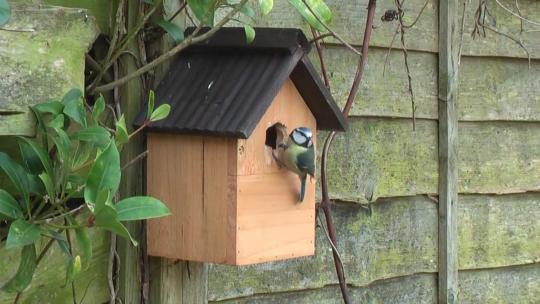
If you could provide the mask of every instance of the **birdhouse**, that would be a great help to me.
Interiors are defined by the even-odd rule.
[[[289,132],[298,127],[306,127],[312,130],[315,146],[316,130],[345,130],[345,120],[308,58],[309,45],[301,30],[260,28],[256,29],[256,39],[250,44],[246,43],[243,28],[224,28],[202,43],[190,47],[180,54],[156,90],[156,103],[165,102],[171,104],[171,114],[166,119],[150,124],[147,129],[147,194],[160,199],[170,208],[173,215],[148,222],[148,254],[167,258],[236,265],[243,265],[313,255],[315,236],[315,179],[308,176],[304,201],[299,203],[300,177],[276,163],[276,123],[284,124]],[[135,125],[143,124],[146,110],[143,109]]]

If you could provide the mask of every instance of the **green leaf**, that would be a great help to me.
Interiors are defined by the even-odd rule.
[[[43,147],[33,140],[28,138],[22,137],[18,137],[21,153],[25,162],[27,162],[28,166],[33,166],[35,171],[29,170],[32,174],[38,174],[44,171],[51,176],[53,172],[51,163],[47,151]],[[35,164],[39,160],[39,167]]]
[[[143,0],[144,2],[145,3],[151,5],[153,5],[153,3],[154,5],[153,0]]]
[[[256,14],[252,7],[247,3],[245,3],[240,9],[240,13],[241,13],[249,18],[253,20],[256,18]]]
[[[18,192],[22,194],[23,198],[27,205],[27,208],[29,208],[29,190],[30,184],[28,175],[24,168],[14,161],[10,156],[3,152],[0,152],[0,166],[12,182],[15,188]]]
[[[60,114],[59,113],[54,119],[47,123],[45,124],[49,127],[55,129],[63,129],[65,124],[65,120],[64,115]]]
[[[34,105],[33,108],[35,111],[39,111],[41,113],[50,113],[54,115],[58,115],[58,114],[62,113],[64,106],[60,101],[48,101],[50,102],[41,103]]]
[[[244,29],[246,37],[246,40],[248,44],[252,43],[255,38],[255,32],[254,28],[249,25],[245,24],[244,25]]]
[[[101,94],[100,96],[96,101],[92,109],[92,118],[95,124],[97,124],[99,121],[100,117],[104,111],[105,109],[105,101],[103,96]]]
[[[68,136],[64,130],[62,129],[54,129],[56,133],[57,136],[53,137],[52,138],[52,139],[54,143],[57,148],[57,151],[59,158],[63,160],[68,159],[70,151],[71,142]]]
[[[113,206],[107,204],[96,213],[95,216],[96,217],[95,226],[100,227],[117,234],[128,239],[130,239],[134,246],[137,246],[137,242],[132,238],[129,232],[123,224],[119,222],[117,212]]]
[[[259,0],[259,5],[262,16],[264,16],[266,15],[272,10],[273,6],[273,0]]]
[[[0,189],[0,214],[6,216],[11,219],[22,219],[24,216],[22,211],[18,203],[13,196],[4,190]]]
[[[0,26],[5,25],[9,20],[11,16],[11,9],[7,0],[0,0]]]
[[[116,124],[116,139],[117,143],[122,144],[124,144],[128,142],[129,138],[125,121],[125,118],[123,114],[122,115]]]
[[[303,0],[289,0],[289,1],[310,25],[316,29],[321,32],[325,32],[326,28],[317,19],[311,12],[308,7],[304,4]],[[332,12],[323,0],[305,0],[311,9],[319,18],[324,24],[328,25],[332,20]]]
[[[70,260],[72,257],[69,248],[69,244],[67,241],[66,237],[65,237],[60,233],[56,231],[49,231],[50,235],[46,235],[56,240],[57,243],[59,247],[66,257],[67,256]]]
[[[110,133],[104,128],[100,126],[94,125],[96,126],[91,126],[86,128],[82,128],[73,135],[74,139],[95,144],[98,148],[105,148],[109,144],[110,140]]]
[[[121,173],[120,168],[120,160],[118,151],[114,140],[111,140],[109,144],[105,150],[97,156],[95,161],[89,173],[84,193],[85,201],[89,207],[93,207],[96,203],[98,195],[101,191],[108,190],[113,197],[116,192],[120,182]]]
[[[32,280],[37,264],[37,258],[35,246],[34,244],[23,247],[21,254],[21,257],[18,269],[14,277],[12,277],[1,289],[7,292],[21,292],[25,290],[30,284]]]
[[[88,232],[87,228],[75,228],[75,234],[78,246],[81,253],[82,262],[82,266],[87,270],[90,264],[92,257],[92,244]],[[78,225],[77,221],[70,215],[65,217],[70,225]]]
[[[163,19],[159,19],[154,22],[158,25],[168,33],[174,41],[177,44],[183,41],[184,39],[184,33],[182,28],[178,25],[172,22]]]
[[[78,276],[81,273],[82,267],[81,257],[78,255],[68,261],[68,265],[66,269],[66,280],[65,285],[71,284]]]
[[[83,104],[81,98],[83,93],[78,89],[72,89],[65,95],[62,101],[64,105],[63,113],[70,117],[74,121],[85,127],[87,126],[86,117],[86,111]]]
[[[118,219],[121,221],[127,221],[148,219],[153,218],[165,216],[171,214],[170,210],[160,201],[154,198],[146,196],[136,196],[120,200],[115,206],[117,210],[118,214]]]
[[[39,240],[41,235],[41,231],[40,227],[30,223],[22,219],[18,219],[11,224],[9,230],[6,242],[6,248],[14,248],[32,244]]]
[[[48,174],[44,172],[44,173],[39,174],[39,179],[41,180],[49,198],[50,203],[54,203],[55,198],[55,194],[53,182]]]
[[[216,8],[216,0],[187,0],[188,5],[197,18],[202,24],[208,26],[213,26],[214,15]]]
[[[170,105],[166,104],[162,104],[164,105],[160,105],[152,114],[149,120],[153,122],[161,120],[165,118],[169,115],[170,111]]]
[[[155,92],[152,90],[150,90],[148,100],[147,118],[147,119],[151,119],[150,118],[154,110],[155,100]]]
[[[79,167],[83,165],[87,162],[90,157],[91,153],[95,151],[96,147],[87,142],[78,142],[74,153],[73,154],[73,162],[72,166],[75,167]]]

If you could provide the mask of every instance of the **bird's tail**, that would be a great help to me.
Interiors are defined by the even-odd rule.
[[[305,190],[306,186],[307,175],[304,175],[300,177],[301,181],[300,198],[300,202],[303,202],[305,194]]]

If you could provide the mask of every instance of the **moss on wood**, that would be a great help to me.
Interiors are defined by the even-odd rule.
[[[372,286],[374,281],[412,275],[416,273],[435,273],[437,269],[437,204],[425,197],[418,196],[381,200],[371,205],[371,212],[355,204],[339,204],[334,207],[334,211],[341,255],[345,265],[348,284],[359,287]],[[540,262],[540,222],[529,219],[540,217],[540,194],[515,194],[501,196],[461,195],[458,212],[459,230],[459,261],[460,269],[490,268]],[[318,227],[316,256],[286,261],[239,267],[211,265],[209,271],[209,299],[214,301],[261,294],[320,288],[330,284],[337,284],[333,265],[331,252],[322,230]]]
[[[72,87],[84,88],[84,55],[97,33],[95,25],[91,18],[86,19],[84,10],[60,8],[42,8],[32,5],[14,5],[13,14],[9,23],[3,26],[8,29],[30,31],[24,32],[0,31],[0,64],[0,107],[0,135],[30,135],[34,133],[32,116],[28,107],[34,104],[56,98],[60,98]]]

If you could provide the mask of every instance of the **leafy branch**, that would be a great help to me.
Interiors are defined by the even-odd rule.
[[[171,213],[158,199],[144,196],[124,198],[115,204],[112,199],[117,193],[121,175],[119,151],[138,130],[128,133],[123,115],[111,131],[103,126],[106,122],[102,115],[105,109],[105,101],[101,96],[92,107],[86,107],[80,90],[74,88],[61,99],[38,104],[32,107],[37,124],[37,139],[18,137],[21,162],[17,162],[4,152],[0,152],[0,168],[10,180],[15,191],[9,192],[0,188],[0,218],[7,223],[8,231],[5,248],[21,249],[20,265],[15,275],[2,287],[3,291],[17,293],[14,303],[19,301],[22,293],[31,282],[37,266],[54,243],[58,244],[66,260],[65,285],[71,284],[74,304],[76,299],[73,283],[80,273],[89,267],[92,255],[92,245],[87,229],[98,227],[132,240],[133,245],[137,244],[121,222],[160,217]],[[145,124],[165,118],[171,109],[165,104],[156,109],[150,108]],[[36,245],[43,238],[50,239],[40,254],[36,254]],[[75,236],[77,247],[71,242],[71,235]]]

